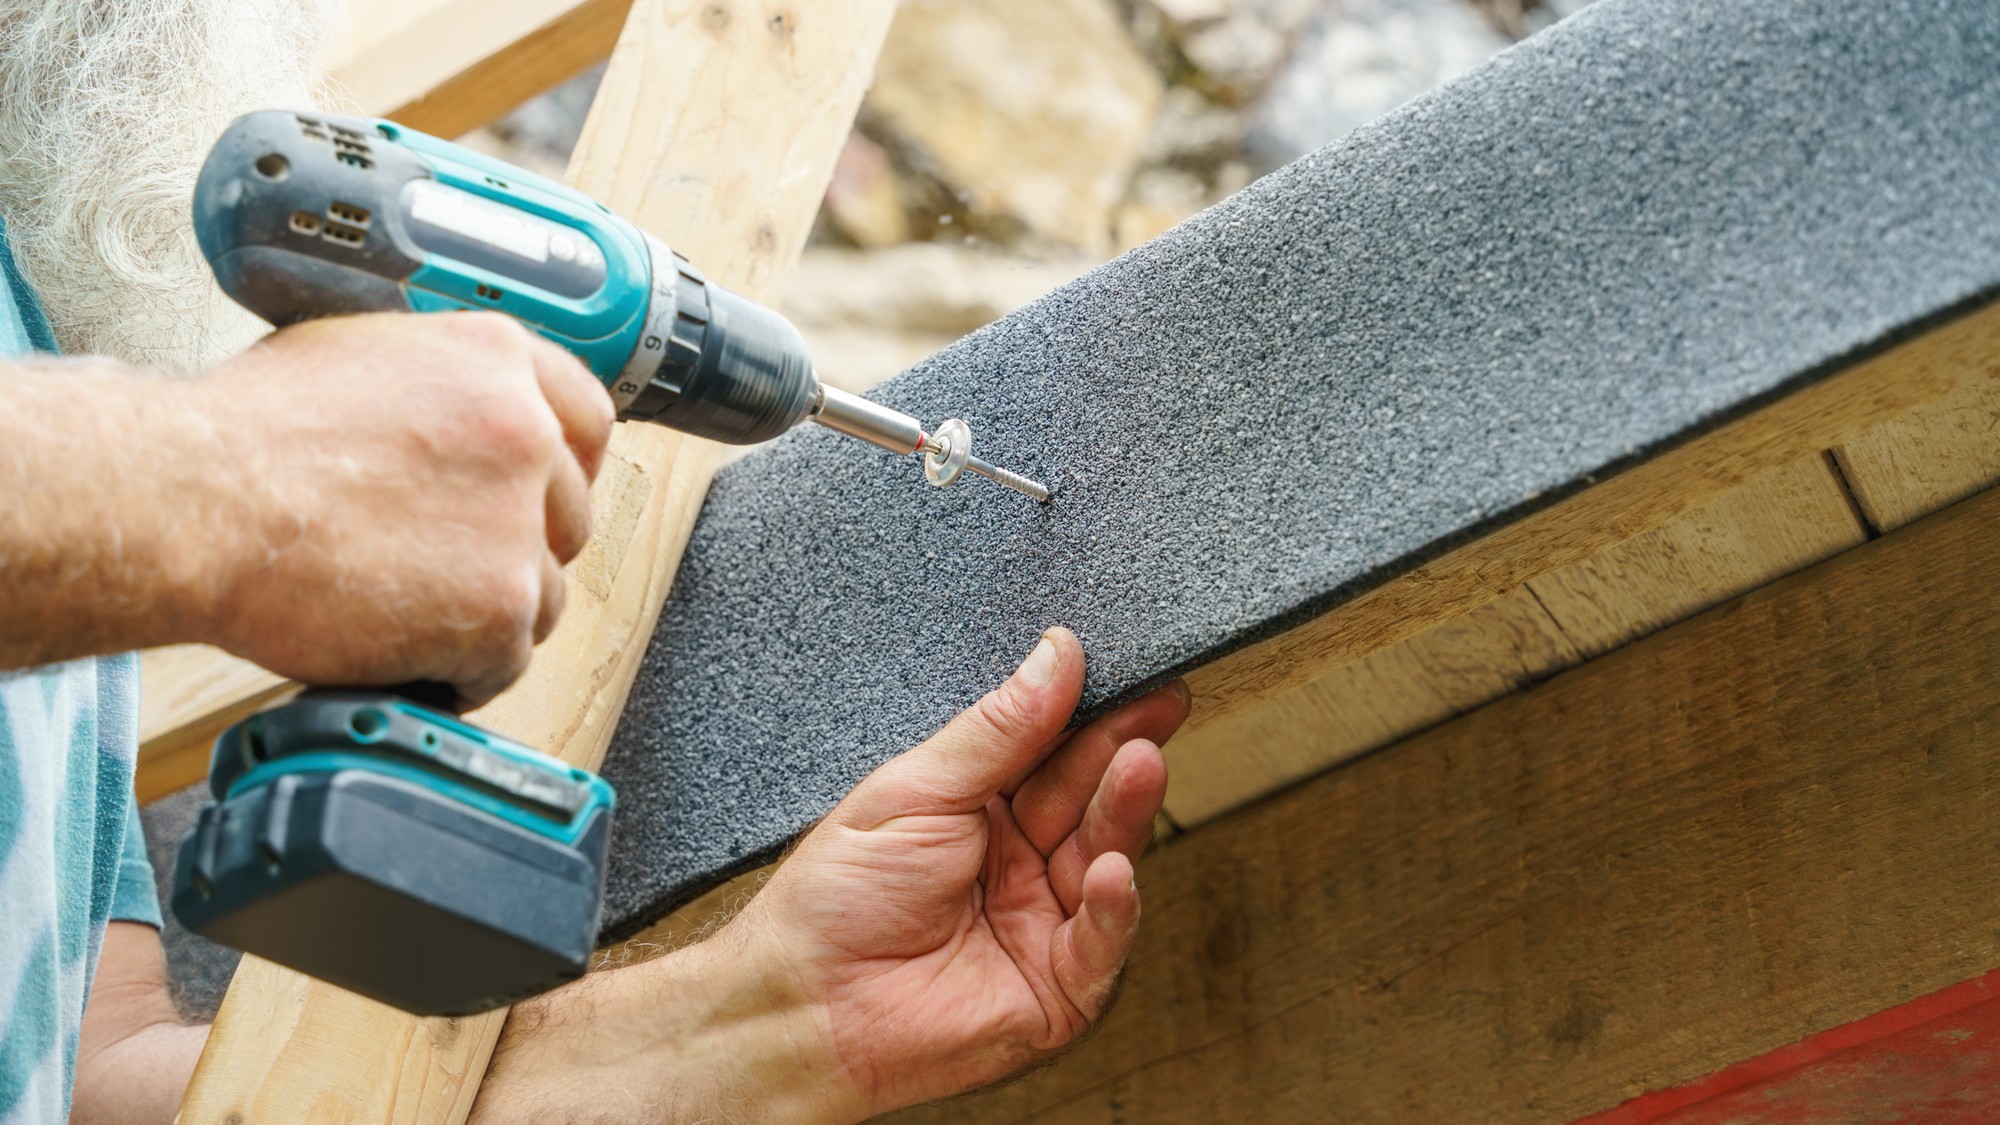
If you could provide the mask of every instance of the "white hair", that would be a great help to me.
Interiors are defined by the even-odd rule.
[[[0,213],[20,268],[41,298],[65,353],[106,355],[176,373],[196,371],[246,347],[269,327],[221,295],[194,240],[190,215],[192,188],[201,162],[220,131],[239,114],[260,108],[313,108],[327,97],[316,67],[323,33],[334,24],[342,0],[0,0]]]

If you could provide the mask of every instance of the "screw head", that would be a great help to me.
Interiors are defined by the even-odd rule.
[[[935,486],[944,487],[956,481],[962,472],[971,454],[971,434],[969,426],[962,419],[950,418],[941,423],[931,436],[937,447],[925,454],[924,469],[927,480]]]

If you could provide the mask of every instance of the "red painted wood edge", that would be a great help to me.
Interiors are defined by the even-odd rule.
[[[1690,1082],[1642,1094],[1614,1108],[1580,1119],[1575,1125],[1643,1125],[1670,1120],[1679,1124],[1713,1120],[1776,1122],[1867,1119],[1847,1115],[1868,1110],[1871,1095],[1886,1121],[2000,1120],[2000,968],[1986,974],[1727,1067]]]

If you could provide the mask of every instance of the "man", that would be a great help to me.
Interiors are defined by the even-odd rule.
[[[167,996],[149,878],[131,811],[136,675],[130,649],[179,641],[212,642],[288,676],[331,683],[447,679],[473,704],[508,685],[561,612],[562,575],[589,533],[588,490],[611,426],[607,396],[572,358],[505,320],[485,315],[359,317],[271,334],[216,293],[194,248],[186,208],[196,166],[227,119],[252,108],[307,104],[319,33],[332,18],[308,0],[0,0],[0,216],[12,254],[0,263],[0,629],[0,1122],[171,1120],[206,1031],[179,1025]],[[473,1114],[479,1121],[852,1120],[995,1080],[1070,1043],[1108,1004],[1138,920],[1132,861],[1145,846],[1166,782],[1158,747],[1185,715],[1185,692],[1170,687],[1064,738],[1084,674],[1076,639],[1052,629],[1007,682],[929,741],[873,773],[814,830],[742,914],[708,941],[631,968],[598,974],[515,1009]]]

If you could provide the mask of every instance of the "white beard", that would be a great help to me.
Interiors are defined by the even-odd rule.
[[[317,65],[322,35],[336,23],[343,0],[0,0],[0,216],[22,272],[39,293],[64,353],[106,355],[173,373],[196,372],[245,348],[269,327],[220,293],[194,239],[189,207],[197,172],[215,138],[237,115],[261,108],[314,108],[326,100]]]

